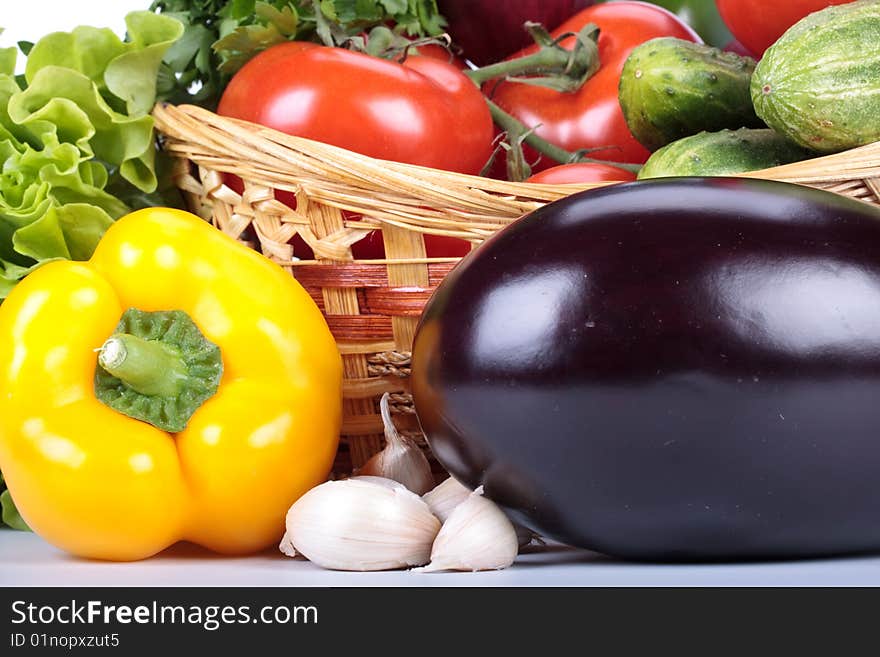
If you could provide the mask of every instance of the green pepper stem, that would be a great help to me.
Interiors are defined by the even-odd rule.
[[[181,310],[147,311],[129,308],[123,314],[115,331],[101,348],[95,373],[95,396],[105,405],[131,418],[146,422],[164,431],[175,433],[182,431],[201,405],[218,391],[223,372],[222,356],[219,347],[208,340],[189,316]]]
[[[159,341],[149,341],[131,334],[122,333],[111,336],[100,349],[98,362],[106,371],[120,380],[124,385],[141,394],[150,396],[173,397],[180,393],[181,383],[189,376],[182,356],[173,349]]]

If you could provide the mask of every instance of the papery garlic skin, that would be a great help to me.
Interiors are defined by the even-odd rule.
[[[297,552],[290,539],[289,533],[285,532],[280,542],[278,547],[280,552],[286,556],[293,558],[299,556]]]
[[[531,545],[532,543],[536,543],[540,545],[546,545],[539,534],[528,528],[518,524],[514,524],[514,528],[517,536],[518,548],[521,549]]]
[[[471,495],[472,491],[452,477],[451,476],[421,497],[428,505],[433,514],[445,523],[451,513],[456,507],[467,499]]]
[[[416,566],[429,562],[432,543],[440,528],[440,523],[419,496],[404,488],[354,478],[327,482],[312,489],[293,504],[286,516],[287,534],[296,551],[318,565],[329,569],[355,571],[374,571]]]
[[[362,476],[375,476],[387,478],[399,482],[418,495],[424,494],[434,486],[434,479],[429,462],[423,452],[413,441],[399,433],[392,421],[389,406],[390,393],[385,393],[380,400],[380,410],[384,426],[386,445],[384,449],[370,458],[355,474]]]
[[[443,570],[477,571],[502,569],[512,565],[518,552],[518,540],[514,526],[498,506],[483,496],[482,485],[453,510],[439,532],[432,547],[430,564],[416,571],[428,572]]]

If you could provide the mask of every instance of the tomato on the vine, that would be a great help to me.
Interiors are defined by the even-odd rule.
[[[636,174],[625,169],[601,163],[580,162],[560,165],[541,171],[528,178],[525,182],[532,183],[558,184],[604,182],[627,182],[636,180]]]
[[[342,147],[371,157],[463,173],[477,174],[492,154],[493,124],[480,90],[453,64],[438,57],[410,55],[402,64],[347,50],[294,42],[276,45],[253,58],[232,78],[221,99],[217,113],[257,123],[290,134]],[[353,246],[354,258],[384,258],[381,239],[364,239]],[[457,255],[470,247],[465,241],[450,253],[448,240],[425,236],[429,256]],[[279,194],[277,198],[288,205],[296,203],[292,196]],[[295,245],[295,251],[310,256],[305,245]]]
[[[551,33],[555,38],[567,33],[576,33],[590,22],[596,24],[600,30],[598,44],[601,67],[577,92],[565,93],[542,87],[515,82],[488,82],[484,88],[498,105],[535,131],[541,138],[573,152],[583,149],[599,149],[590,153],[590,157],[630,163],[643,163],[651,154],[630,134],[618,102],[618,85],[624,62],[633,48],[650,39],[668,36],[700,42],[700,38],[689,26],[668,10],[644,2],[620,1],[590,7],[576,14]],[[533,168],[539,170],[556,164],[547,158],[541,158]],[[525,148],[529,162],[538,161],[538,154],[529,148]],[[530,47],[513,56],[520,56],[534,52],[536,47]]]
[[[787,0],[783,2],[767,2],[767,0],[715,0],[718,10],[730,30],[739,42],[760,58],[766,49],[779,39],[786,30],[801,19],[812,13],[833,5],[845,4],[853,0]]]

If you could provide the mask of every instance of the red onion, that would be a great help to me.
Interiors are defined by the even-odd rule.
[[[554,29],[579,10],[594,4],[593,0],[438,0],[439,9],[448,21],[447,30],[455,44],[462,48],[464,56],[475,64],[482,66],[499,61],[530,44],[532,40],[522,25],[527,21],[539,22],[549,30]]]

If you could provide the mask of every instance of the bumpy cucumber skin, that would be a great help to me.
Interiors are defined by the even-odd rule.
[[[810,15],[793,26],[767,51],[757,67],[751,83],[751,93],[757,113],[768,125],[802,146],[824,153],[837,152],[880,140],[880,1],[864,0],[858,2],[830,7]]]
[[[628,126],[635,138],[647,148],[653,151],[674,141],[704,131],[716,131],[727,128],[764,127],[752,104],[749,85],[755,66],[755,60],[708,46],[667,37],[650,40],[634,49],[626,61],[619,84],[619,100]]]
[[[638,179],[678,176],[720,176],[758,170],[802,160],[815,156],[813,152],[787,141],[784,137],[769,129],[741,129],[736,131],[728,130],[711,133],[705,132],[676,141],[655,152],[646,163],[638,175]]]

